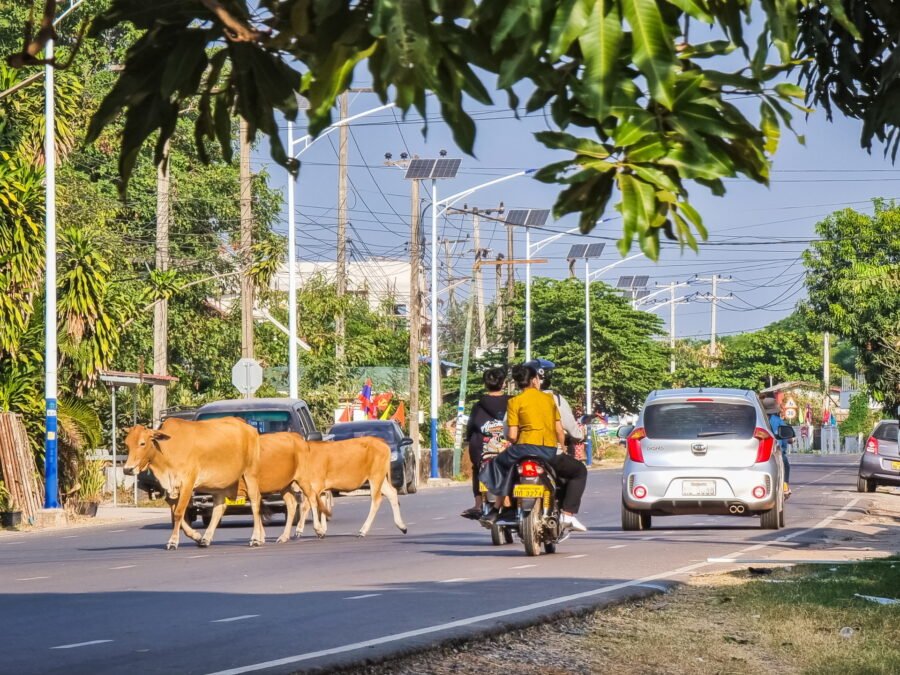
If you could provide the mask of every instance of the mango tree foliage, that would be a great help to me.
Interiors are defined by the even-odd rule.
[[[810,312],[810,320],[820,329],[844,337],[857,348],[862,371],[874,395],[885,403],[887,409],[895,410],[900,401],[900,206],[876,199],[874,213],[869,215],[847,209],[831,215],[815,227],[822,241],[814,242],[805,255]]]
[[[581,230],[589,231],[613,201],[624,218],[620,248],[626,252],[635,240],[650,257],[658,256],[660,234],[693,247],[706,233],[699,213],[691,206],[689,188],[699,185],[723,196],[725,178],[740,176],[767,185],[770,162],[781,134],[804,99],[864,120],[863,144],[891,139],[897,127],[896,11],[888,0],[781,0],[770,2],[702,0],[294,0],[113,0],[98,10],[90,32],[95,38],[109,31],[135,30],[140,36],[128,52],[115,86],[96,111],[88,136],[91,141],[125,112],[118,171],[127,182],[144,142],[155,138],[157,162],[184,106],[196,108],[195,137],[200,157],[208,158],[207,144],[218,142],[227,158],[231,153],[230,119],[236,113],[248,120],[251,137],[259,131],[270,138],[272,157],[295,173],[300,168],[282,147],[277,124],[279,116],[298,117],[297,92],[308,99],[309,130],[316,135],[332,122],[335,99],[364,67],[382,101],[394,100],[404,113],[415,107],[424,117],[433,100],[463,151],[472,152],[477,128],[463,103],[494,104],[491,89],[504,91],[513,111],[547,111],[554,128],[537,134],[538,141],[563,153],[563,159],[544,168],[536,177],[561,186],[554,214],[579,213]],[[785,81],[795,73],[802,86]],[[522,107],[517,91],[529,95]],[[738,63],[725,57],[737,50]]]

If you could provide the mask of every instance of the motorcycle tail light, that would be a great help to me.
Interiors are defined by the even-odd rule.
[[[518,467],[518,471],[521,476],[529,478],[534,478],[542,474],[544,470],[537,462],[531,461],[523,461]]]

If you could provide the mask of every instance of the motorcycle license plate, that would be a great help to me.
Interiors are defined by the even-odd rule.
[[[513,496],[517,498],[542,498],[544,494],[544,487],[541,485],[516,485],[513,492]]]
[[[226,506],[239,505],[246,505],[246,498],[242,497],[237,498],[233,499],[226,498],[225,501]]]
[[[479,485],[479,491],[482,492],[488,492],[488,488],[487,487],[484,483],[480,482]]]
[[[682,486],[682,495],[692,497],[707,497],[716,495],[716,486],[715,481],[683,481]]]

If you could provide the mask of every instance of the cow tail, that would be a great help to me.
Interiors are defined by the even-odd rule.
[[[317,501],[318,509],[321,513],[324,513],[327,517],[331,517],[332,513],[331,509],[328,506],[326,501],[322,499],[322,495],[321,493],[316,496]]]

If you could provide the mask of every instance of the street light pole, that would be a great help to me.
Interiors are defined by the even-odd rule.
[[[590,291],[590,282],[589,259],[585,258],[584,262],[585,266],[585,312],[586,316],[585,325],[586,375],[585,406],[584,408],[585,414],[591,415],[593,411],[591,378],[592,380],[591,347],[591,314]]]
[[[437,182],[433,177],[431,181],[432,189],[431,220],[431,311],[430,344],[431,357],[430,370],[430,441],[431,472],[429,476],[433,479],[439,478],[438,444],[439,376],[440,362],[438,352],[437,334],[438,330],[437,257],[438,228],[437,223],[438,216],[437,209],[438,203]]]
[[[45,273],[45,493],[44,507],[48,509],[58,509],[57,400],[58,395],[57,328],[57,299],[55,167],[56,161],[55,131],[54,68],[51,64],[54,57],[54,42],[51,38],[46,44],[45,55],[49,62],[45,67],[45,136],[44,140],[45,170],[45,247],[46,254]]]

